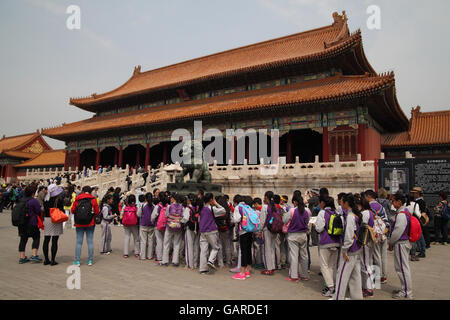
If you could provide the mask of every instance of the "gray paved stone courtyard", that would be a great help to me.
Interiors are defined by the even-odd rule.
[[[189,271],[182,267],[176,268],[170,266],[166,268],[157,266],[153,261],[140,261],[133,257],[122,259],[123,231],[121,227],[113,227],[113,254],[104,257],[98,253],[99,235],[99,227],[95,232],[95,243],[96,247],[93,267],[86,266],[87,248],[85,243],[83,249],[81,271],[81,289],[68,290],[65,283],[69,276],[66,272],[67,267],[72,264],[75,245],[75,230],[66,229],[59,240],[58,266],[45,266],[41,264],[18,264],[18,243],[17,228],[11,226],[10,211],[4,211],[0,216],[0,299],[164,299],[238,299],[242,296],[257,300],[272,299],[314,299],[327,300],[320,293],[322,286],[322,278],[318,275],[319,269],[317,253],[317,247],[311,248],[312,260],[311,280],[309,282],[295,283],[284,280],[289,270],[278,271],[273,277],[262,276],[257,270],[247,281],[231,280],[231,274],[226,268],[211,275],[201,275],[196,271]],[[411,262],[412,270],[414,295],[416,299],[450,299],[450,246],[434,245],[427,253],[427,258],[417,262]],[[392,290],[398,288],[400,283],[393,266],[393,254],[389,251],[388,266],[388,283],[383,285],[380,290],[375,290],[375,297],[369,299],[390,299]],[[26,251],[27,256],[31,256],[31,238]],[[38,253],[42,257],[41,246]]]

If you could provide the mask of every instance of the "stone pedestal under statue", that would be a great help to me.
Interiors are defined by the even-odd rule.
[[[205,194],[210,192],[215,196],[222,195],[222,185],[217,184],[213,184],[206,182],[185,182],[181,183],[167,183],[167,190],[171,193],[177,193],[182,195],[186,195],[190,193],[196,194],[199,189],[203,190]]]

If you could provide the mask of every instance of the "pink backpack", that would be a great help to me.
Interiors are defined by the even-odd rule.
[[[167,222],[167,218],[165,212],[166,214],[167,205],[163,207],[161,204],[158,204],[160,212],[157,220],[157,224],[156,226],[159,231],[165,231]]]
[[[124,212],[122,220],[122,224],[125,226],[133,226],[137,225],[137,207],[135,206],[126,206],[124,210]]]

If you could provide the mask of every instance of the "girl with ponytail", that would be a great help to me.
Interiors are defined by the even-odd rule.
[[[351,194],[346,194],[343,198],[343,203],[342,208],[348,211],[344,227],[344,236],[338,270],[336,277],[336,287],[334,295],[332,299],[339,300],[344,300],[346,292],[348,287],[351,299],[356,300],[361,300],[362,298],[361,270],[360,253],[361,249],[356,240],[356,236],[358,233],[362,218],[355,201],[355,197]]]
[[[283,221],[285,225],[289,224],[287,231],[287,239],[289,250],[289,259],[290,263],[289,276],[285,279],[289,281],[297,282],[299,278],[303,281],[309,280],[308,275],[308,264],[307,241],[307,235],[310,213],[305,208],[303,199],[300,195],[295,195],[292,201],[294,205],[283,217]],[[299,261],[300,263],[300,278],[299,275]]]
[[[262,237],[264,244],[263,259],[265,270],[262,271],[261,274],[266,275],[273,275],[276,267],[275,247],[277,234],[271,232],[268,228],[269,221],[272,219],[272,212],[276,212],[278,210],[275,204],[274,199],[274,193],[271,191],[267,191],[264,196],[262,210],[261,208],[260,220],[263,227],[262,232],[263,233],[259,233],[259,237]]]

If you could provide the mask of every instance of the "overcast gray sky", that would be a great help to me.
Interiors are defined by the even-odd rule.
[[[332,22],[332,12],[346,10],[351,32],[361,28],[365,52],[371,64],[379,73],[391,70],[395,72],[398,101],[408,118],[412,106],[420,105],[423,111],[449,110],[450,88],[448,78],[450,71],[450,18],[450,0],[421,1],[391,0],[228,0],[170,0],[150,1],[130,0],[126,1],[104,0],[0,0],[0,105],[1,111],[0,134],[13,135],[30,132],[42,128],[85,119],[93,115],[69,105],[69,98],[108,91],[122,84],[131,76],[134,66],[141,65],[144,71],[233,48],[327,25]],[[81,30],[68,30],[66,8],[73,4],[81,8]],[[365,12],[369,5],[377,5],[381,10],[381,30],[368,30],[366,23],[370,15]],[[65,143],[47,139],[54,148],[63,148]]]

